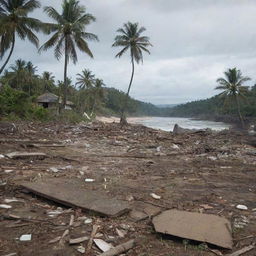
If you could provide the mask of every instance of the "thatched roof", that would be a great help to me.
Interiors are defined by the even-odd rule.
[[[56,95],[52,93],[45,93],[41,95],[37,98],[37,102],[42,103],[58,103],[59,97]]]

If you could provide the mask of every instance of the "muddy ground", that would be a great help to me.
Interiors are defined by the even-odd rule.
[[[19,123],[13,133],[7,131],[0,134],[0,154],[4,155],[14,151],[41,152],[46,153],[48,157],[44,159],[11,159],[4,157],[0,159],[0,204],[12,205],[11,209],[0,209],[0,255],[33,255],[37,256],[68,255],[98,255],[100,251],[94,244],[89,252],[83,254],[77,251],[78,246],[83,246],[86,250],[88,241],[75,245],[70,245],[65,240],[62,245],[58,242],[48,243],[69,228],[69,236],[73,238],[85,236],[90,237],[93,225],[100,225],[96,236],[115,246],[135,237],[137,245],[124,255],[135,256],[170,256],[225,255],[233,251],[227,250],[170,236],[163,236],[155,232],[151,220],[154,214],[165,209],[174,209],[213,214],[226,217],[231,221],[234,244],[234,251],[256,242],[256,149],[252,144],[253,138],[234,131],[224,131],[217,133],[199,133],[176,135],[135,125],[122,128],[117,124],[103,124],[103,123],[72,125],[25,123]],[[24,181],[40,181],[52,177],[56,177],[69,179],[88,189],[101,192],[113,197],[129,202],[130,206],[147,219],[129,214],[114,218],[104,217],[78,209],[72,209],[25,191],[20,185]],[[24,234],[32,234],[31,241],[23,242],[18,239]],[[70,228],[68,227],[71,215],[75,215],[75,224]],[[239,204],[248,206],[248,210],[240,210],[235,207]],[[256,256],[256,248],[243,255]],[[6,203],[5,199],[15,198],[19,201]],[[59,215],[51,215],[50,211],[60,211]],[[151,193],[158,195],[161,199],[152,198]],[[123,233],[124,237],[119,236],[116,229]],[[85,182],[85,179],[93,179],[93,182]],[[57,168],[58,172],[53,171],[52,167]],[[89,223],[84,223],[86,216]]]

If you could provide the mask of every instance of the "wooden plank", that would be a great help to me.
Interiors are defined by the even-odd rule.
[[[210,214],[203,214],[192,212],[181,211],[175,210],[168,210],[157,216],[153,218],[153,223],[156,230],[158,232],[196,241],[205,242],[225,248],[232,249],[232,244],[231,225],[229,221],[225,218],[218,216]]]
[[[38,152],[13,152],[5,155],[8,156],[6,157],[13,159],[23,159],[32,158],[43,159],[47,157],[48,156],[44,153]]]
[[[96,191],[91,191],[83,188],[81,184],[78,184],[69,180],[61,179],[49,179],[36,183],[22,183],[21,186],[27,190],[46,198],[62,204],[67,206],[76,207],[97,213],[100,215],[113,217],[122,215],[130,210],[127,202],[113,198],[111,198],[106,195]]]

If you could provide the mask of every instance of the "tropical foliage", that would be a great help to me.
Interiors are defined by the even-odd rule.
[[[241,98],[244,99],[246,98],[246,94],[248,90],[248,87],[243,85],[244,82],[251,80],[249,77],[243,77],[241,71],[234,68],[232,69],[228,69],[228,70],[224,72],[225,78],[218,78],[216,82],[220,84],[215,89],[224,91],[220,94],[221,97],[225,97],[225,102],[229,100],[233,100],[236,104],[238,115],[241,122],[242,127],[244,127],[244,123],[243,118],[241,113],[240,100]]]
[[[36,0],[1,0],[0,3],[0,59],[2,59],[9,48],[10,50],[8,56],[6,60],[0,69],[0,74],[2,73],[8,63],[13,52],[16,40],[16,35],[23,40],[27,39],[38,48],[39,42],[37,37],[34,33],[44,28],[44,24],[39,20],[34,18],[28,17],[28,14],[40,7],[40,1]]]
[[[45,7],[44,11],[49,17],[53,19],[56,23],[49,25],[49,29],[53,34],[49,40],[40,47],[40,51],[45,51],[53,47],[54,47],[54,55],[58,61],[64,54],[64,88],[63,105],[66,106],[68,84],[67,83],[67,67],[70,60],[72,60],[75,65],[78,59],[76,47],[87,55],[92,58],[94,56],[89,48],[87,41],[98,41],[98,37],[94,34],[87,32],[86,29],[90,23],[95,21],[95,17],[87,12],[84,6],[79,5],[79,1],[73,0],[64,0],[62,4],[62,11],[60,14],[57,10],[50,6]]]

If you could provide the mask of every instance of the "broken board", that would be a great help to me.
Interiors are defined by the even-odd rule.
[[[232,244],[231,225],[229,221],[225,218],[213,215],[182,211],[174,210],[168,210],[153,218],[153,223],[156,231],[161,233],[168,234],[174,236],[197,241],[204,242],[219,246],[223,248],[232,249]]]
[[[43,159],[47,157],[48,156],[44,153],[36,152],[13,152],[5,155],[8,156],[6,157],[13,159],[21,159],[32,158]]]
[[[67,206],[73,207],[77,207],[82,209],[94,212],[104,216],[108,216],[112,217],[119,216],[129,211],[129,206],[127,202],[109,197],[106,195],[96,191],[91,191],[84,188],[83,189],[83,185],[75,183],[69,180],[61,179],[53,179],[49,180],[45,180],[37,183],[22,183],[21,186],[27,190],[32,192],[45,198],[49,199]]]

